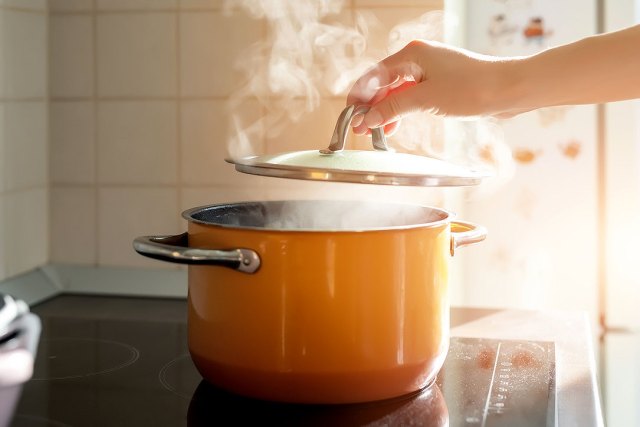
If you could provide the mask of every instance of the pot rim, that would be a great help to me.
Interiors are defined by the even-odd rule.
[[[293,232],[316,233],[344,233],[405,230],[421,228],[436,228],[451,223],[456,214],[446,209],[419,204],[400,202],[380,202],[374,201],[377,203],[399,206],[408,206],[420,208],[426,208],[437,212],[444,217],[435,221],[420,223],[402,225],[381,227],[346,228],[285,228],[252,226],[218,223],[201,220],[193,217],[196,214],[208,209],[245,205],[245,204],[266,203],[307,202],[374,202],[370,200],[355,201],[351,200],[321,199],[280,199],[276,200],[255,200],[227,203],[220,203],[197,206],[183,211],[181,216],[189,222],[214,227],[219,227],[227,229],[248,230],[267,232],[291,233]]]

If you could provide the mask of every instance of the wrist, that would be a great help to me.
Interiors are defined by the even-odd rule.
[[[502,58],[490,63],[489,80],[485,86],[485,104],[483,107],[487,114],[496,115],[530,108],[533,101],[531,98],[532,94],[528,89],[529,85],[529,81],[526,76],[525,58],[513,57],[515,58]]]

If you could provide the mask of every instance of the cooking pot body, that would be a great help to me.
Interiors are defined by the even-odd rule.
[[[262,399],[291,402],[318,403],[352,403],[390,398],[419,390],[433,381],[446,356],[449,339],[449,311],[448,288],[451,241],[450,221],[444,220],[433,225],[365,231],[313,231],[246,229],[194,222],[188,224],[189,247],[202,248],[251,248],[259,254],[262,264],[257,272],[248,274],[217,266],[189,265],[188,316],[189,349],[196,367],[209,382],[236,393]]]

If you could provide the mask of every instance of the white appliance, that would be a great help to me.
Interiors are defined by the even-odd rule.
[[[489,231],[484,249],[465,259],[464,303],[491,307],[548,308],[587,311],[590,315],[594,341],[601,344],[598,354],[603,403],[607,424],[613,427],[640,425],[640,369],[636,362],[640,356],[640,319],[637,308],[640,304],[640,253],[636,246],[640,235],[640,113],[640,100],[600,105],[547,108],[495,123],[497,134],[514,155],[514,176],[484,194],[470,193],[465,203],[465,217],[486,225]],[[451,40],[473,51],[500,56],[525,55],[601,32],[623,28],[640,22],[640,0],[450,0],[445,2],[452,16],[449,28]]]
[[[41,326],[39,318],[35,315],[30,313],[27,304],[8,295],[0,294],[0,427],[6,427],[10,425],[17,402],[22,390],[22,385],[32,377],[35,355],[40,334]]]

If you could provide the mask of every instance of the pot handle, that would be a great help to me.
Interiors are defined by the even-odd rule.
[[[476,225],[472,223],[461,221],[451,221],[451,239],[450,252],[453,257],[456,248],[479,242],[483,241],[487,235],[487,230],[485,227]]]
[[[254,250],[241,248],[225,250],[194,248],[188,246],[188,232],[177,235],[151,236],[142,236],[135,239],[133,243],[134,250],[142,255],[151,258],[180,264],[225,266],[246,273],[255,273],[259,268],[261,263],[259,255]]]

